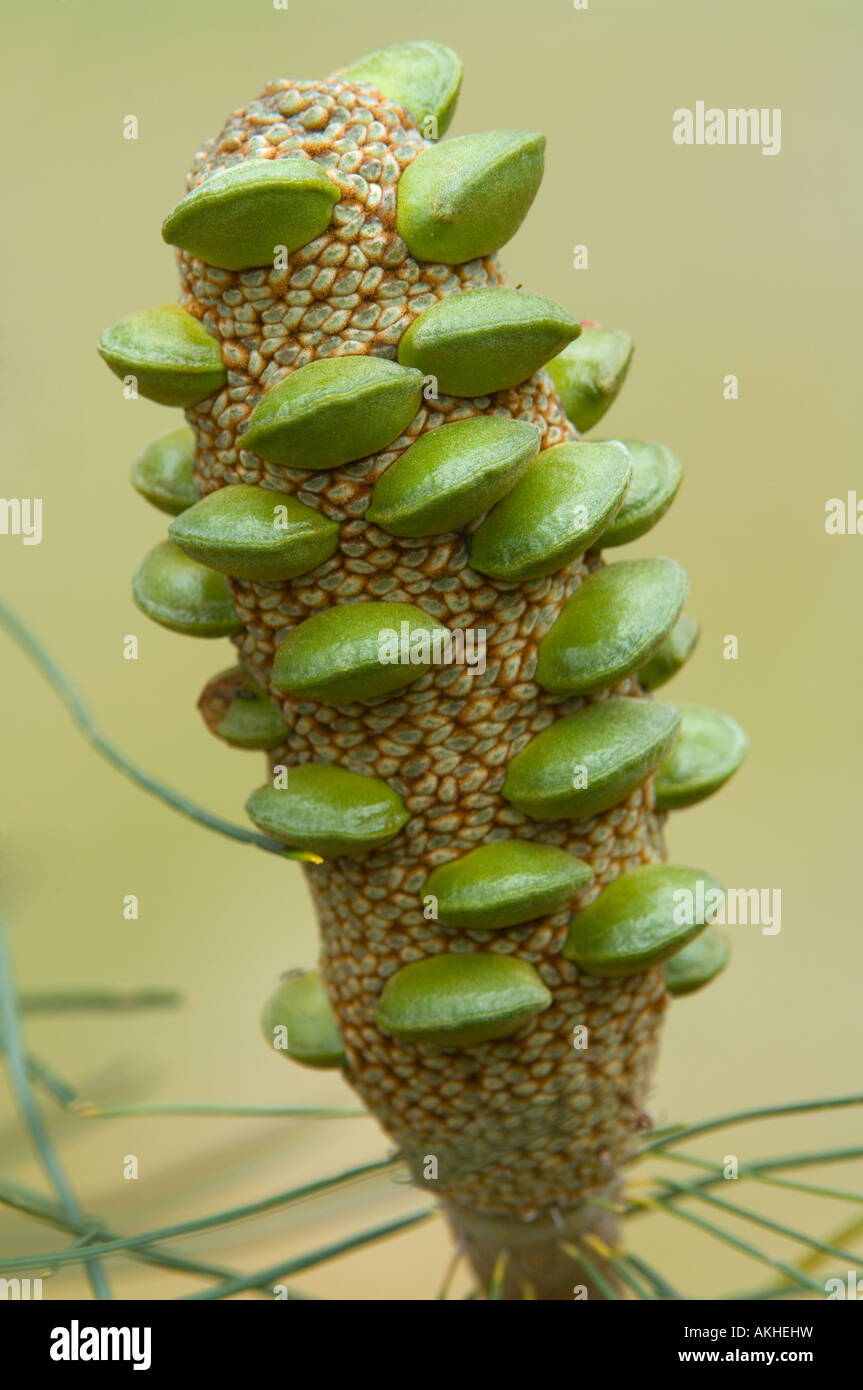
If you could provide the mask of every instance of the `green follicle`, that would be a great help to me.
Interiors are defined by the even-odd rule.
[[[266,582],[284,580],[309,572],[332,556],[338,547],[339,525],[290,495],[244,484],[238,484],[219,489],[199,501],[175,520],[168,529],[172,538],[187,554],[198,561],[233,577]]]
[[[641,537],[657,523],[669,508],[679,488],[682,478],[682,466],[674,454],[664,445],[627,439],[621,441],[632,459],[632,478],[622,505],[613,521],[602,535],[601,543],[603,548],[627,544]]]
[[[722,886],[712,877],[699,870],[653,863],[622,874],[606,887],[592,904],[574,917],[562,954],[586,972],[596,976],[617,978],[641,972],[667,960],[690,943],[710,922],[714,906],[722,901]]]
[[[435,377],[441,394],[477,398],[516,386],[527,379],[581,331],[579,323],[554,301],[520,290],[491,288],[466,291],[444,298],[421,313],[404,333],[398,345],[398,362]]]
[[[589,865],[554,846],[526,840],[505,840],[482,846],[432,871],[422,888],[422,898],[435,898],[437,920],[446,926],[471,930],[496,930],[521,924],[555,911],[594,877]]]
[[[195,405],[223,387],[228,379],[218,341],[210,336],[199,321],[179,305],[167,305],[134,314],[117,322],[103,332],[98,342],[98,351],[113,373],[122,379],[133,377],[139,394],[160,404],[185,407]]]
[[[503,500],[497,504],[472,538],[470,564],[477,572],[506,580],[524,580],[548,575],[565,566],[588,549],[602,533],[621,504],[631,477],[631,462],[625,446],[615,442],[595,442],[560,444],[542,452]]]
[[[368,82],[374,86],[391,101],[407,109],[428,139],[436,139],[446,131],[454,113],[462,78],[462,64],[457,54],[445,45],[427,40],[393,45],[364,55],[337,75],[352,83]]]
[[[285,786],[268,783],[253,792],[246,802],[246,811],[258,828],[289,845],[308,850],[325,859],[368,852],[392,840],[409,820],[409,813],[397,792],[380,779],[326,764],[304,764],[287,770]]]
[[[138,566],[133,577],[133,597],[138,607],[153,620],[170,629],[188,635],[211,638],[234,635],[243,630],[243,625],[237,615],[230,588],[224,576],[190,558],[169,539],[159,544],[145,556]]]
[[[402,434],[421,405],[423,374],[377,356],[357,355],[319,359],[300,368],[267,392],[256,405],[239,445],[275,464],[311,470],[331,469],[362,459],[386,447]]]
[[[300,699],[322,701],[336,706],[383,697],[416,681],[430,669],[436,657],[434,639],[441,643],[448,633],[445,627],[420,609],[408,604],[364,601],[356,604],[333,606],[301,622],[277,649],[271,679],[274,688]]]
[[[682,722],[679,740],[658,771],[656,782],[656,807],[660,810],[672,810],[693,805],[713,794],[738,770],[748,751],[748,740],[744,731],[734,719],[720,712],[690,704],[678,706]]]
[[[136,457],[132,466],[131,481],[136,491],[148,501],[161,510],[175,516],[192,506],[199,498],[193,475],[195,444],[194,432],[187,426],[183,426],[153,442]]]
[[[493,416],[480,416],[438,427],[421,436],[383,474],[375,486],[365,518],[393,535],[417,537],[459,529],[491,507],[515,485],[535,456],[541,437],[541,428],[528,422]]]
[[[711,981],[725,969],[730,955],[730,944],[726,936],[715,927],[709,926],[690,943],[665,963],[666,988],[673,997],[683,997],[698,990]]]
[[[206,686],[199,697],[198,707],[209,729],[232,747],[251,750],[266,750],[283,743],[289,731],[288,726],[265,690],[238,666],[217,674]]]
[[[693,653],[700,633],[699,623],[687,614],[681,614],[676,623],[653,655],[637,673],[637,678],[644,689],[651,690],[659,688],[674,676],[682,667]]]
[[[626,377],[634,350],[631,335],[622,331],[606,330],[596,327],[584,327],[578,340],[567,347],[546,365],[560,396],[565,413],[581,434],[587,432],[603,417],[616,398]]]
[[[413,257],[448,264],[459,264],[494,253],[516,233],[535,198],[543,173],[545,139],[541,133],[505,130],[458,137],[422,151],[403,173],[398,184],[397,229]]]
[[[381,1029],[402,1041],[438,1047],[462,1048],[512,1035],[551,1005],[552,997],[532,965],[512,956],[481,953],[441,954],[405,966],[387,981],[379,1002],[377,1020]]]
[[[322,167],[308,158],[249,159],[218,171],[189,192],[171,212],[162,226],[162,239],[219,268],[236,271],[270,264],[281,247],[289,254],[318,237],[329,225],[333,207],[342,197]]]
[[[675,707],[630,697],[613,697],[597,702],[558,720],[537,735],[509,763],[501,795],[516,808],[536,820],[584,820],[623,801],[652,774],[667,755],[677,737],[681,720]]]
[[[659,558],[627,561],[606,567],[587,577],[565,606],[557,621],[539,645],[535,681],[546,690],[561,694],[587,694],[613,685],[639,667],[663,641],[679,614],[689,588],[685,570],[674,560]]]
[[[314,1068],[341,1068],[346,1063],[346,1055],[337,1021],[330,1006],[319,970],[291,971],[284,976],[264,1007],[261,1018],[261,1027],[264,1038],[278,1054],[300,1064]]]

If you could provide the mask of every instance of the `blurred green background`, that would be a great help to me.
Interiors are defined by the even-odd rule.
[[[95,354],[98,331],[127,312],[176,299],[176,269],[158,230],[198,145],[272,76],[321,76],[368,49],[419,36],[440,39],[462,52],[466,75],[453,135],[490,127],[536,127],[548,133],[547,175],[530,218],[503,254],[510,279],[635,336],[637,353],[624,394],[595,434],[660,438],[685,461],[685,486],[661,527],[629,552],[677,556],[691,575],[689,610],[704,623],[700,649],[668,695],[722,707],[744,723],[753,746],[746,768],[721,796],[670,821],[672,856],[712,871],[729,886],[782,889],[782,933],[733,928],[734,961],[721,982],[672,1008],[652,1109],[657,1123],[860,1089],[859,757],[861,537],[825,535],[824,503],[859,484],[859,463],[848,443],[857,418],[861,215],[858,145],[860,9],[852,0],[594,1],[582,12],[566,0],[436,0],[435,4],[292,0],[284,12],[267,0],[53,1],[7,17],[2,391],[5,409],[2,495],[44,498],[44,541],[37,548],[0,536],[0,591],[47,642],[110,735],[140,764],[228,819],[243,822],[242,800],[263,774],[258,757],[230,751],[208,735],[193,706],[206,677],[232,660],[230,643],[186,640],[149,624],[131,604],[129,577],[139,557],[162,536],[166,519],[141,502],[127,483],[131,457],[180,418],[147,401],[128,402]],[[188,1001],[177,1011],[32,1020],[27,1042],[94,1101],[352,1104],[339,1078],[298,1070],[269,1055],[258,1033],[258,1008],[282,969],[315,960],[315,928],[299,868],[211,835],[134,790],[87,749],[53,696],[16,648],[0,633],[3,786],[1,914],[9,925],[19,988],[177,986]],[[87,1119],[49,1113],[82,1203],[117,1227],[137,1230],[227,1207],[384,1152],[385,1142],[369,1120]],[[411,1189],[378,1178],[341,1194],[175,1247],[251,1270],[419,1205]],[[298,1279],[299,1286],[335,1299],[432,1297],[450,1247],[439,1222]],[[678,1222],[649,1220],[632,1239],[693,1296],[764,1280],[766,1273]],[[782,108],[782,154],[768,159],[756,148],[680,148],[672,143],[672,111],[700,100],[719,107]],[[711,1136],[694,1150],[714,1160],[859,1141],[859,1112],[847,1111]],[[43,1187],[7,1092],[0,1092],[4,1178]],[[771,1190],[760,1207],[823,1236],[842,1216],[834,1204]],[[195,1285],[132,1262],[114,1262],[120,1297],[171,1297]],[[5,1255],[52,1248],[66,1238],[0,1210],[0,1248]],[[54,1298],[87,1293],[83,1277],[68,1268],[45,1289]],[[139,635],[140,660],[122,660],[124,635]],[[588,245],[589,270],[572,269],[573,245]],[[139,920],[123,920],[123,896],[139,896]],[[740,400],[723,400],[723,377],[739,377]],[[739,660],[723,660],[724,635],[739,637]],[[126,115],[138,116],[140,139],[121,138]],[[138,1181],[122,1178],[127,1154],[139,1157]],[[836,1185],[860,1184],[859,1174],[832,1168]],[[761,1232],[773,1253],[794,1250]]]

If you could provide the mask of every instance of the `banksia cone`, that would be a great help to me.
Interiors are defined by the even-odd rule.
[[[569,1298],[583,1274],[563,1247],[612,1228],[592,1199],[614,1194],[622,1167],[637,1147],[668,993],[688,993],[719,972],[728,953],[702,904],[717,884],[698,870],[665,866],[662,827],[667,809],[696,802],[727,780],[745,755],[745,736],[726,716],[651,698],[692,652],[698,628],[682,610],[688,585],[682,567],[665,558],[604,562],[600,551],[645,535],[673,501],[681,466],[667,447],[631,440],[580,441],[612,404],[630,364],[632,342],[526,290],[506,288],[496,254],[525,217],[542,176],[543,136],[513,129],[441,140],[461,83],[457,55],[433,42],[383,49],[324,81],[274,81],[199,152],[162,236],[178,248],[182,303],[133,315],[103,333],[99,352],[146,397],[185,409],[189,429],[175,429],[136,460],[133,484],[173,518],[169,538],[138,566],[133,591],[142,610],[178,632],[233,637],[240,665],[215,677],[200,699],[208,726],[237,747],[269,749],[270,775],[246,805],[259,828],[321,861],[305,868],[321,921],[321,971],[287,976],[265,1009],[264,1031],[297,1062],[339,1067],[396,1143],[419,1183],[435,1191],[482,1278],[508,1252],[504,1297]]]

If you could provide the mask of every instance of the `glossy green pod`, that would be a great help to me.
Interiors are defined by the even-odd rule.
[[[626,377],[634,350],[631,336],[624,331],[606,330],[596,327],[584,327],[579,338],[549,362],[547,368],[555,384],[566,414],[581,434],[595,426],[614,402]]]
[[[462,397],[482,397],[517,385],[530,377],[581,330],[577,321],[555,302],[525,291],[500,288],[481,288],[448,296],[422,312],[405,331],[398,345],[398,362],[436,379],[440,394]]]
[[[113,373],[122,379],[134,377],[139,394],[160,404],[186,407],[194,405],[221,389],[227,382],[227,372],[223,364],[220,345],[204,328],[200,321],[179,305],[171,304],[133,314],[104,329],[98,343],[98,351]]]
[[[459,529],[491,507],[515,485],[537,453],[542,430],[529,422],[494,416],[479,416],[436,428],[423,435],[389,466],[375,485],[365,519],[398,536],[426,536]]]
[[[241,447],[275,464],[309,470],[328,470],[363,458],[380,450],[401,435],[418,410],[422,397],[422,374],[380,357],[357,355],[318,359],[301,367],[271,389],[257,402],[241,440]]]
[[[158,509],[176,516],[199,500],[193,474],[195,440],[193,431],[185,425],[152,442],[134,460],[131,473],[131,481],[136,491]]]
[[[455,51],[442,44],[428,41],[416,41],[396,44],[364,55],[338,74],[351,83],[369,82],[391,101],[407,109],[429,139],[435,139],[444,134],[454,114],[462,77],[462,63]],[[433,123],[434,129],[425,129],[429,121]]]
[[[630,674],[656,650],[678,617],[688,590],[687,574],[677,562],[661,557],[620,562],[590,574],[567,603],[557,621],[539,645],[535,681],[547,691],[564,694],[588,694],[611,686]]]
[[[541,452],[510,492],[496,505],[473,536],[471,546],[471,566],[480,573],[507,580],[525,580],[551,574],[577,558],[594,543],[620,506],[631,477],[631,463],[626,449],[618,443],[564,443]]]
[[[699,870],[653,863],[620,875],[608,885],[591,905],[574,916],[562,954],[581,969],[595,976],[616,978],[642,972],[669,959],[697,936],[710,921],[723,890],[715,879]]]
[[[651,529],[667,511],[675,497],[682,479],[682,466],[672,451],[660,444],[627,439],[620,441],[627,449],[632,460],[632,478],[622,505],[612,522],[602,535],[601,546],[605,548],[627,544],[639,538]]]
[[[612,697],[589,705],[574,714],[560,718],[540,733],[509,763],[501,795],[517,809],[537,820],[587,819],[627,798],[661,764],[673,745],[680,728],[680,716],[674,707],[646,700],[624,697]]]
[[[552,1003],[552,997],[532,965],[515,957],[486,953],[458,954],[446,953],[406,965],[385,983],[376,1015],[379,1028],[403,1041],[438,1047],[460,1048],[506,1037],[522,1028]]]
[[[405,169],[398,184],[397,228],[412,255],[428,261],[458,264],[494,253],[516,233],[535,198],[543,173],[545,138],[541,133],[512,130],[499,130],[457,137],[422,151]]]
[[[656,807],[661,810],[672,810],[695,804],[716,792],[740,767],[748,751],[748,739],[740,725],[728,715],[692,704],[678,705],[682,720],[680,739],[660,768],[656,780]]]
[[[142,559],[133,576],[133,596],[136,604],[146,615],[167,628],[188,635],[211,638],[233,635],[243,630],[228,584],[223,575],[194,561],[169,539],[159,544]]]
[[[333,765],[303,764],[288,770],[286,787],[278,787],[270,782],[257,789],[246,801],[246,812],[259,829],[293,847],[309,850],[325,859],[368,852],[392,840],[407,822],[409,814],[400,796],[381,779],[349,771]]]
[[[289,254],[312,241],[328,227],[334,206],[342,196],[323,168],[310,158],[286,158],[248,159],[215,172],[185,195],[163,222],[162,239],[219,268],[236,271],[271,264],[281,246]]]
[[[319,970],[291,971],[284,976],[264,1007],[261,1018],[261,1027],[264,1038],[279,1055],[311,1068],[340,1068],[345,1064],[346,1056],[338,1024],[330,1006]]]
[[[512,839],[483,845],[432,871],[420,893],[425,900],[430,894],[436,901],[437,920],[447,926],[475,930],[497,930],[527,922],[556,910],[592,879],[593,873],[589,865],[554,846],[534,841]]]
[[[412,604],[367,602],[329,607],[298,624],[277,649],[271,680],[274,688],[298,698],[342,705],[390,694],[414,682],[431,668],[435,659],[434,637],[439,643],[448,635],[444,626]]]
[[[198,699],[198,707],[210,731],[234,748],[253,750],[271,749],[284,742],[290,729],[265,690],[239,667],[233,667],[218,674],[207,683]]]
[[[673,997],[683,997],[697,991],[714,979],[726,968],[730,955],[730,944],[726,935],[713,926],[708,926],[704,931],[666,962],[665,969],[666,987]]]
[[[674,676],[688,660],[694,650],[700,634],[700,627],[696,620],[685,614],[681,615],[665,639],[646,663],[637,673],[639,682],[645,690],[653,690],[659,688]]]
[[[290,495],[244,484],[237,484],[215,490],[177,517],[168,529],[172,539],[188,554],[198,561],[233,577],[261,581],[285,580],[309,572],[332,556],[338,547],[339,524]]]

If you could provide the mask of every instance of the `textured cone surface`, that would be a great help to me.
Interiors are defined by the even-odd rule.
[[[306,363],[337,354],[373,353],[394,360],[401,336],[420,313],[449,295],[504,283],[495,257],[452,267],[414,260],[395,231],[398,175],[427,144],[406,114],[372,89],[335,78],[325,82],[275,82],[232,118],[195,160],[189,187],[239,157],[255,157],[266,145],[322,158],[342,195],[327,231],[278,269],[220,272],[180,253],[184,300],[221,341],[229,386],[187,415],[197,433],[196,480],[202,493],[236,482],[261,483],[292,494],[341,525],[340,549],[313,573],[284,583],[231,582],[244,633],[236,640],[242,664],[276,699],[292,731],[272,763],[328,762],[384,780],[403,797],[411,818],[393,843],[365,856],[326,862],[308,874],[323,929],[322,973],[345,1044],[348,1078],[420,1174],[423,1154],[437,1154],[440,1177],[435,1189],[457,1213],[460,1205],[520,1219],[577,1205],[588,1192],[606,1188],[616,1169],[637,1145],[666,997],[662,967],[622,982],[588,979],[560,956],[572,907],[583,906],[620,873],[662,857],[662,843],[649,780],[616,806],[586,822],[536,823],[513,809],[500,795],[508,760],[557,717],[587,703],[544,694],[533,681],[537,645],[586,574],[603,563],[594,552],[545,577],[519,584],[488,579],[469,568],[469,527],[433,538],[394,538],[363,519],[376,481],[415,439],[439,425],[490,413],[538,424],[544,450],[574,437],[546,371],[488,397],[424,400],[404,436],[378,454],[325,474],[272,465],[240,447],[240,431],[265,391]],[[483,675],[458,666],[438,667],[392,698],[339,710],[276,692],[270,679],[276,648],[303,619],[333,605],[366,600],[415,604],[446,625],[486,630],[488,651]],[[461,951],[492,950],[533,964],[553,1001],[520,1035],[454,1052],[400,1042],[377,1027],[376,1008],[385,984],[400,967],[455,948]],[[516,836],[556,845],[591,864],[596,880],[555,914],[489,935],[449,929],[424,917],[421,890],[431,870],[486,842]],[[589,1054],[572,1048],[572,1028],[579,1023],[590,1029]],[[643,695],[633,677],[614,688],[617,695]]]

